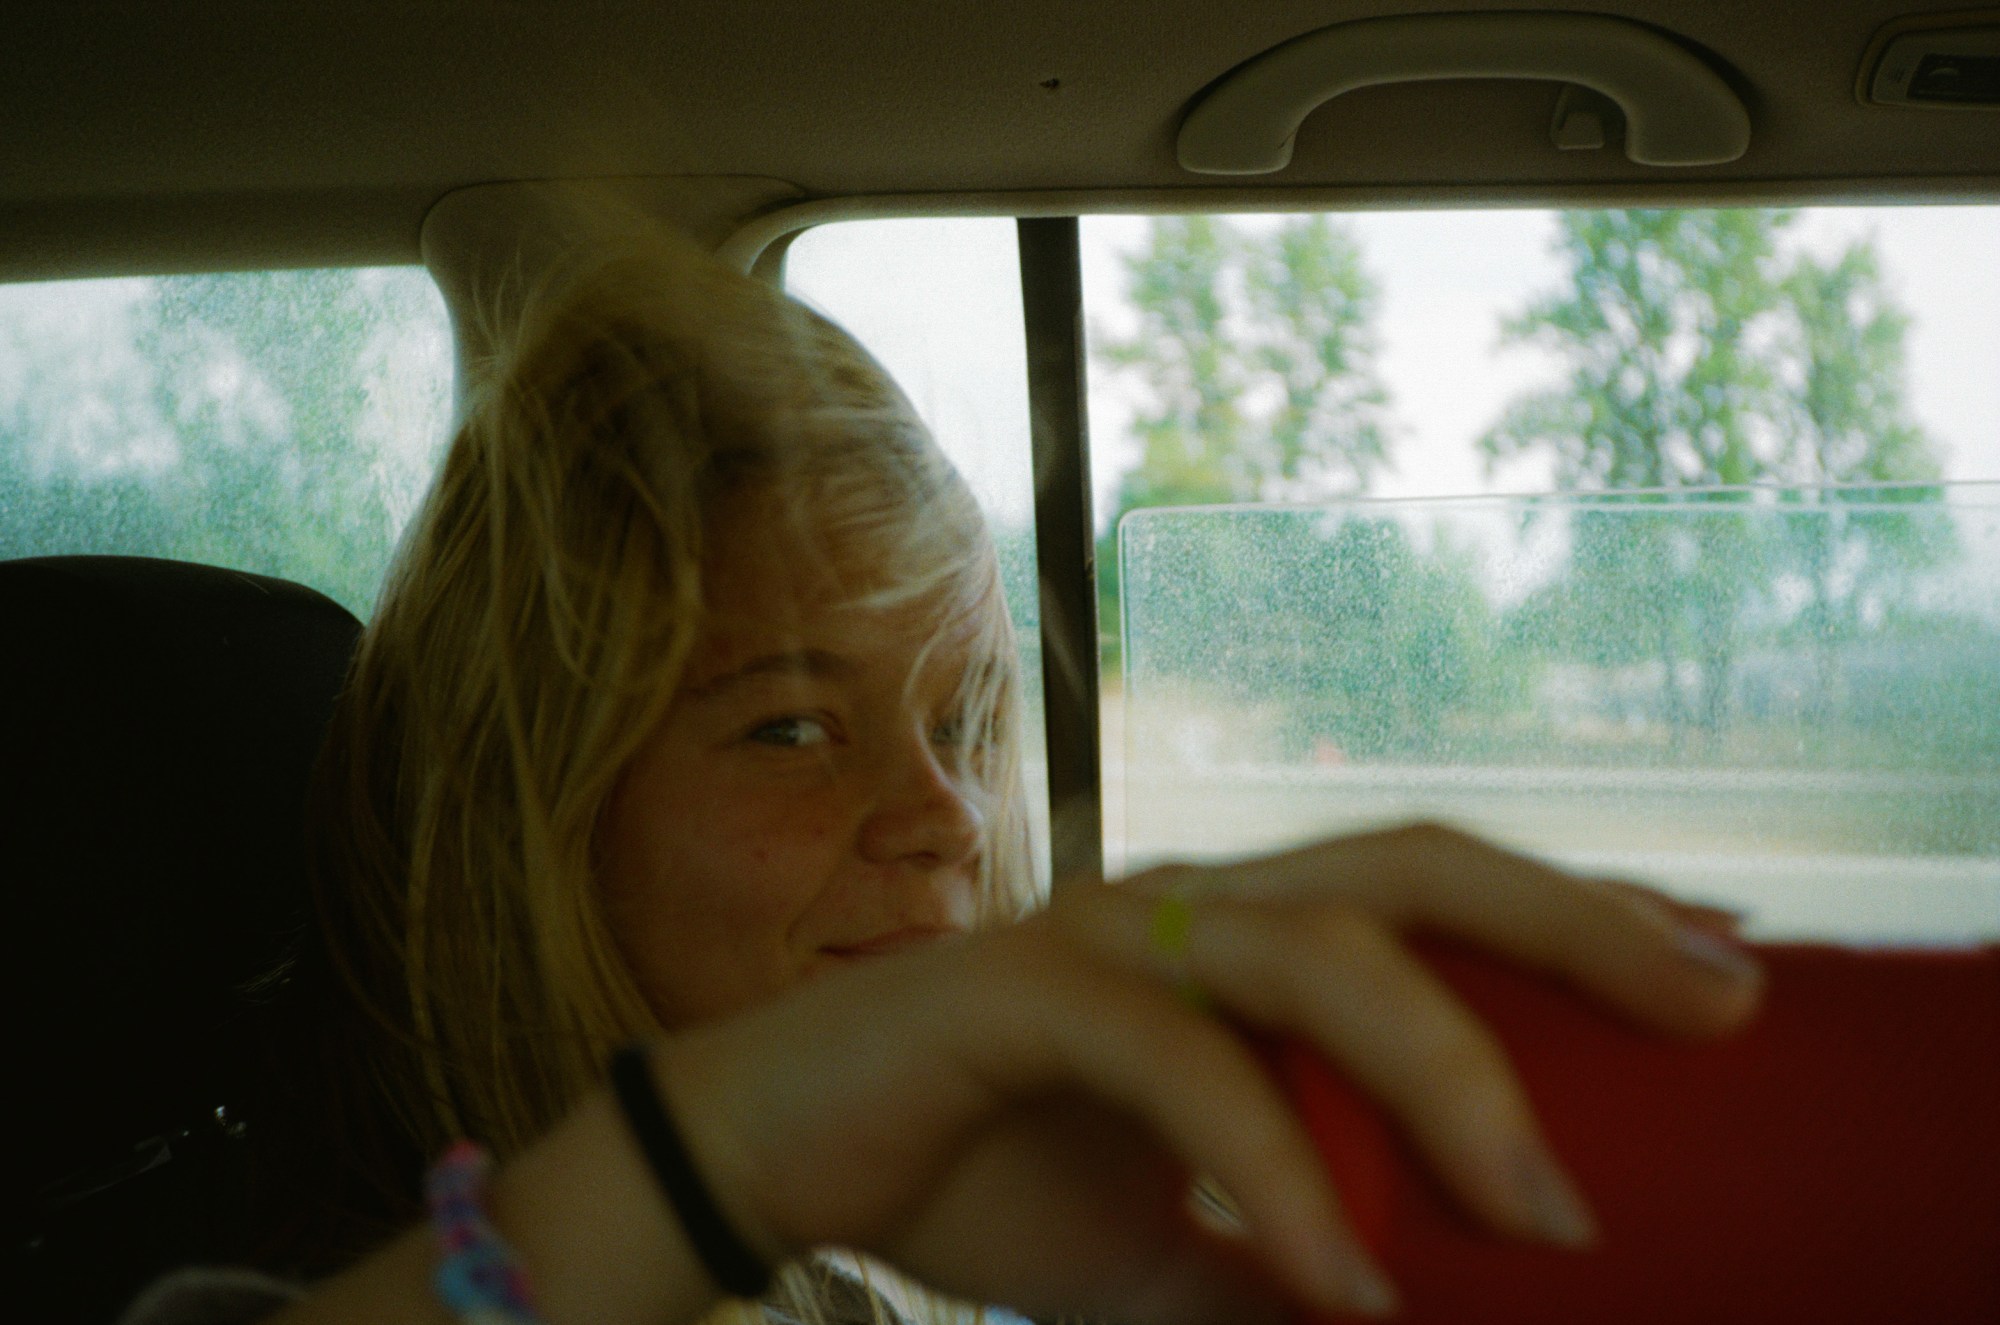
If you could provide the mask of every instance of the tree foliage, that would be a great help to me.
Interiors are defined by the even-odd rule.
[[[1831,659],[1835,644],[1856,634],[1865,610],[1887,576],[1935,561],[1949,549],[1939,542],[1940,522],[1873,513],[1858,518],[1855,506],[1934,501],[1942,469],[1930,441],[1910,419],[1904,396],[1906,315],[1885,290],[1872,244],[1857,242],[1830,263],[1801,254],[1784,279],[1780,290],[1790,316],[1783,348],[1789,361],[1791,405],[1784,419],[1783,447],[1774,466],[1786,483],[1800,485],[1786,496],[1795,509],[1785,523],[1789,562],[1808,584],[1810,599],[1801,626],[1819,645],[1823,691],[1834,687]],[[1888,490],[1836,485],[1901,484]]]
[[[425,480],[442,418],[442,382],[401,383],[428,405],[400,418],[388,409],[400,376],[442,368],[441,347],[411,344],[440,333],[434,294],[421,274],[328,270],[173,278],[148,282],[134,302],[97,328],[109,341],[94,350],[119,358],[116,374],[95,373],[76,346],[16,339],[11,390],[0,402],[0,556],[90,551],[187,559],[282,576],[319,588],[365,616],[414,494]]]
[[[1465,735],[1460,714],[1491,711],[1516,697],[1522,683],[1517,654],[1497,647],[1497,624],[1469,552],[1446,543],[1427,549],[1393,516],[1256,509],[1141,518],[1132,525],[1127,608],[1143,627],[1130,643],[1129,663],[1144,680],[1192,682],[1246,710],[1282,708],[1280,752],[1289,758],[1445,758]]]
[[[1448,548],[1426,549],[1392,521],[1299,513],[1281,516],[1221,513],[1152,523],[1128,551],[1135,598],[1101,600],[1107,614],[1130,608],[1145,623],[1124,662],[1132,674],[1199,682],[1233,705],[1282,706],[1287,754],[1403,758],[1438,752],[1457,710],[1486,701],[1508,671],[1494,645],[1494,624],[1471,561]],[[1135,336],[1099,345],[1103,362],[1144,389],[1132,424],[1140,456],[1119,489],[1120,513],[1150,506],[1338,499],[1362,494],[1388,463],[1393,432],[1387,392],[1376,371],[1378,290],[1351,235],[1332,218],[1294,217],[1262,230],[1202,216],[1155,219],[1146,248],[1126,260],[1127,293],[1139,321]]]
[[[1502,342],[1539,345],[1562,363],[1559,382],[1516,399],[1480,443],[1492,463],[1534,453],[1550,459],[1560,489],[1648,492],[1578,514],[1568,575],[1531,606],[1576,656],[1603,664],[1647,654],[1658,664],[1664,710],[1676,739],[1692,728],[1715,740],[1725,720],[1746,613],[1786,573],[1812,580],[1822,636],[1831,622],[1837,585],[1867,578],[1835,570],[1837,561],[1878,560],[1888,549],[1862,546],[1862,531],[1894,528],[1879,520],[1847,527],[1818,508],[1789,523],[1751,519],[1748,494],[1708,489],[1765,482],[1813,485],[1936,478],[1930,444],[1908,418],[1900,393],[1905,319],[1882,289],[1870,245],[1857,244],[1830,267],[1783,247],[1791,213],[1766,210],[1640,210],[1565,213],[1556,240],[1568,283],[1502,325]],[[1844,497],[1814,486],[1787,499],[1813,508]],[[1669,520],[1631,508],[1661,504],[1682,512]],[[1775,547],[1767,532],[1787,531]]]
[[[1776,238],[1790,215],[1767,210],[1574,211],[1560,215],[1558,248],[1570,284],[1503,323],[1502,342],[1540,345],[1563,360],[1563,381],[1515,401],[1479,444],[1494,461],[1538,450],[1553,457],[1557,487],[1565,489],[1652,489],[1751,483],[1766,475],[1769,439],[1761,434],[1775,407],[1768,315],[1777,308]]]
[[[1378,294],[1352,237],[1327,216],[1292,217],[1268,232],[1253,232],[1219,217],[1187,216],[1154,219],[1146,249],[1126,259],[1127,295],[1140,323],[1132,338],[1100,341],[1099,356],[1118,375],[1137,380],[1145,397],[1132,422],[1141,455],[1119,489],[1118,508],[1257,500],[1305,500],[1358,493],[1388,460],[1388,395],[1375,372],[1373,322]]]

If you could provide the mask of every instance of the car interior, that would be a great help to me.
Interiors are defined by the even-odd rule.
[[[669,226],[842,319],[899,374],[978,486],[992,459],[1002,551],[1029,668],[1048,877],[1092,876],[1170,856],[1238,854],[1397,817],[1453,817],[1573,861],[1653,871],[1766,917],[1756,938],[1975,948],[2000,943],[2000,473],[2000,424],[1975,412],[2000,383],[2000,341],[1938,332],[1940,369],[1974,394],[1950,460],[1794,475],[1724,512],[1751,533],[1665,534],[1591,583],[1642,611],[1649,566],[1749,566],[1740,648],[1722,687],[1697,603],[1685,654],[1626,653],[1573,627],[1581,600],[1552,588],[1439,618],[1342,598],[1355,583],[1444,584],[1440,548],[1537,585],[1555,552],[1657,516],[1620,495],[1683,480],[1575,480],[1552,443],[1523,500],[1441,483],[1382,508],[1355,449],[1348,481],[1143,499],[1108,466],[1140,453],[1145,394],[1181,371],[1145,347],[1166,326],[1139,281],[1220,234],[1242,254],[1315,215],[1364,237],[1529,214],[1583,252],[1587,217],[1744,216],[1809,237],[1850,221],[1894,258],[1891,211],[1948,217],[1963,247],[1912,239],[1989,335],[2000,259],[2000,10],[1894,0],[1611,0],[1603,5],[1310,3],[714,4],[60,4],[23,0],[0,13],[0,692],[14,1094],[1,1291],[36,1320],[107,1322],[150,1277],[240,1246],[243,1178],[232,1148],[270,1088],[259,982],[307,921],[300,819],[312,758],[382,566],[513,293],[566,254],[640,228]],[[2000,1130],[1963,1123],[1963,1266],[1921,1320],[2000,1310]],[[1499,655],[1464,632],[1534,600],[1561,666],[1459,674],[1436,659]],[[1000,366],[1003,417],[951,424],[989,388],[903,372],[896,347],[965,333],[965,361]],[[265,438],[293,439],[227,493],[192,478],[164,498],[139,490],[186,456],[235,465]],[[1516,333],[1480,327],[1586,366],[1593,340],[1511,304]],[[1267,627],[1308,616],[1402,644],[1394,677],[1334,636]],[[1822,577],[1761,558],[1838,539],[1851,569]],[[1685,478],[1724,504],[1778,474],[1724,467]],[[1555,435],[1489,429],[1488,463]],[[1996,1005],[1932,1010],[1985,1034],[2000,1022]],[[1918,306],[1870,325],[1958,326]],[[1485,230],[1440,241],[1477,267]],[[372,502],[364,519],[322,504],[351,489]],[[1799,642],[1840,607],[1851,634]]]

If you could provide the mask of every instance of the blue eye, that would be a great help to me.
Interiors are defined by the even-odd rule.
[[[832,737],[825,724],[813,718],[801,716],[787,716],[760,724],[748,734],[748,739],[755,743],[785,749],[805,748],[828,743]]]

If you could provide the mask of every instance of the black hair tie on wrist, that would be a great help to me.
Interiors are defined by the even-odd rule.
[[[637,1043],[619,1049],[610,1060],[610,1079],[625,1119],[646,1157],[656,1179],[704,1268],[726,1292],[742,1298],[759,1298],[769,1290],[773,1272],[730,1226],[701,1178],[657,1090],[644,1048]]]

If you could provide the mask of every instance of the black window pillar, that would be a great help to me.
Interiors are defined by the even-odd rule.
[[[1094,526],[1087,429],[1084,333],[1078,222],[1075,217],[1021,218],[1017,223],[1026,343],[1033,460],[1043,681],[1049,774],[1052,866],[1055,881],[1103,876],[1103,851]]]

